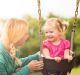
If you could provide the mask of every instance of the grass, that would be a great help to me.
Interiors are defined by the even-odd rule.
[[[73,68],[70,74],[71,75],[79,75],[80,73],[80,67],[76,67],[78,68]],[[40,72],[35,72],[37,73],[33,73],[30,75],[42,75],[42,73]]]
[[[69,75],[79,75],[80,73],[80,67],[72,69],[71,74]]]
[[[37,73],[33,73],[30,75],[42,75],[42,73],[40,72],[35,72]]]

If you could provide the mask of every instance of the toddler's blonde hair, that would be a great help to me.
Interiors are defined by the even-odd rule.
[[[44,25],[42,29],[43,29],[44,32],[46,29],[46,27],[53,27],[58,29],[58,31],[63,32],[66,30],[69,24],[68,22],[63,20],[63,21],[58,18],[49,18]]]
[[[49,18],[43,26],[42,29],[43,32],[45,32],[47,28],[54,28],[58,30],[64,38],[64,33],[67,29],[69,24],[67,21],[59,19],[60,18]]]

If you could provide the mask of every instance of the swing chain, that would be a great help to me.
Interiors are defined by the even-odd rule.
[[[42,38],[41,25],[41,13],[40,4],[40,0],[37,0],[38,5],[38,9],[39,21],[39,33],[40,45],[40,55],[42,51]]]
[[[76,27],[77,23],[76,25],[77,21],[78,12],[79,4],[80,0],[76,0],[76,7],[74,19],[72,30],[71,37],[71,49],[70,50],[72,53],[73,49],[73,45],[74,35]]]
[[[73,26],[76,27],[77,18],[78,14],[79,2],[80,0],[76,0],[76,7],[74,20]],[[74,29],[74,31],[75,31],[75,30]]]
[[[76,0],[76,7],[74,19],[72,31],[72,32],[71,36],[72,34],[71,39],[71,50],[70,48],[71,52],[73,50],[73,46],[74,34],[76,26],[77,19],[78,13],[79,4],[80,0]],[[40,0],[37,0],[38,5],[38,9],[39,21],[39,31],[40,43],[40,53],[42,50],[42,44],[41,46],[42,42],[42,38],[41,25],[41,13],[40,4]]]

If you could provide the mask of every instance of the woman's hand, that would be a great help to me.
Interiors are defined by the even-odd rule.
[[[43,69],[43,61],[32,60],[27,66],[28,66],[31,72],[36,71],[38,71]]]

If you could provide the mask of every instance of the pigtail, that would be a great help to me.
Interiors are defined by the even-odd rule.
[[[22,64],[22,63],[19,58],[18,59],[15,55],[15,63],[19,65],[20,67]]]
[[[63,32],[66,31],[69,25],[70,24],[66,21],[62,21],[63,28]]]
[[[14,45],[12,44],[10,44],[9,51],[9,53],[12,58],[13,59],[14,59],[16,64],[21,66],[22,65],[22,61],[21,63],[20,58],[19,60],[16,56],[16,49]]]
[[[65,35],[65,33],[69,25],[70,24],[66,21],[62,21],[62,37],[60,38],[65,39],[66,38]]]

